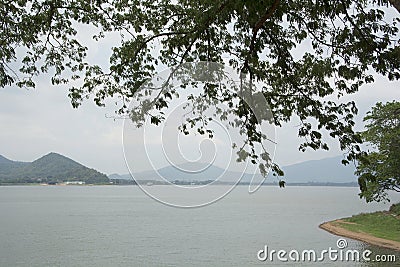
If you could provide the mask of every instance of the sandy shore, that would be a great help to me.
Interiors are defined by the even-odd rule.
[[[338,223],[349,223],[344,221],[340,219],[334,221],[322,223],[319,227],[333,234],[361,241],[374,245],[400,251],[400,242],[385,239],[376,237],[368,234],[366,233],[358,232],[354,232],[343,228],[338,225]]]

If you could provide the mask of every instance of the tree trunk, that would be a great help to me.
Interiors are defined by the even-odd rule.
[[[400,13],[400,0],[389,0],[390,4],[395,8],[396,8],[399,13]]]

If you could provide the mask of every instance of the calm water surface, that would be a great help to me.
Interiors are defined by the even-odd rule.
[[[376,264],[356,263],[352,262],[284,263],[276,261],[259,262],[256,253],[266,245],[271,249],[297,250],[312,249],[319,251],[330,247],[335,248],[338,237],[319,229],[318,225],[322,222],[363,212],[387,209],[391,205],[380,203],[367,204],[357,198],[358,188],[320,187],[288,187],[282,191],[276,187],[262,187],[257,193],[249,195],[245,186],[236,187],[227,197],[212,205],[195,209],[182,209],[165,206],[151,199],[136,186],[15,186],[11,187],[0,187],[0,266],[263,266],[274,265],[294,266],[400,266],[400,253],[379,248],[348,239],[348,249],[371,249],[374,253],[397,254],[397,263]],[[158,186],[161,194],[173,194],[168,186]],[[392,201],[400,201],[398,197]]]

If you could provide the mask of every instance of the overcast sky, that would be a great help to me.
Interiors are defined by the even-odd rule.
[[[108,174],[113,173],[127,173],[122,148],[122,120],[114,120],[106,117],[113,114],[113,107],[100,108],[90,101],[85,102],[79,109],[73,109],[67,96],[67,90],[62,87],[54,87],[46,83],[40,83],[35,90],[27,90],[14,87],[10,87],[0,90],[0,122],[2,126],[0,133],[0,153],[10,159],[22,161],[32,161],[43,155],[53,151],[63,154],[83,164],[97,169]],[[312,151],[304,153],[298,152],[298,145],[301,141],[297,136],[294,122],[277,129],[277,142],[276,161],[282,165],[286,165],[311,159],[317,159],[341,154],[337,146],[337,141],[331,142],[332,146],[331,150],[327,152],[323,151],[317,152]],[[380,77],[375,84],[363,86],[359,92],[346,98],[355,100],[359,108],[357,128],[362,129],[362,118],[372,105],[379,101],[400,100],[400,82],[390,82],[385,78]]]
[[[28,90],[15,87],[7,87],[0,90],[0,122],[1,126],[0,137],[0,154],[12,160],[25,161],[32,161],[50,152],[56,152],[69,157],[87,166],[108,174],[115,173],[128,173],[123,154],[122,135],[122,120],[115,120],[108,118],[114,114],[115,109],[112,104],[104,108],[97,107],[92,101],[86,101],[79,109],[73,109],[68,98],[68,89],[64,86],[51,86],[49,77],[41,74],[35,89]],[[337,142],[333,140],[328,142],[332,145],[330,151],[309,151],[305,153],[298,152],[298,146],[302,140],[297,137],[296,120],[277,129],[277,143],[275,161],[282,166],[313,159],[318,159],[333,156],[341,155]],[[376,83],[363,86],[358,93],[343,98],[349,100],[355,100],[358,105],[357,129],[362,129],[362,119],[367,111],[378,101],[400,100],[400,82],[391,82],[380,76],[376,76]],[[104,63],[109,61],[106,53],[119,37],[111,34],[101,45],[91,46],[91,51],[89,55],[91,62]],[[142,153],[139,149],[135,159],[135,166],[140,170],[150,169],[146,164],[141,164]]]

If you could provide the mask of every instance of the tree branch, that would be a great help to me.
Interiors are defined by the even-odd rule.
[[[278,7],[280,3],[280,0],[275,0],[273,4],[266,12],[258,21],[254,26],[253,28],[253,32],[251,42],[249,48],[249,53],[244,63],[244,68],[248,70],[251,76],[251,71],[249,66],[248,63],[250,58],[254,51],[254,47],[257,36],[258,31],[261,29],[267,20],[267,19],[271,18]]]

